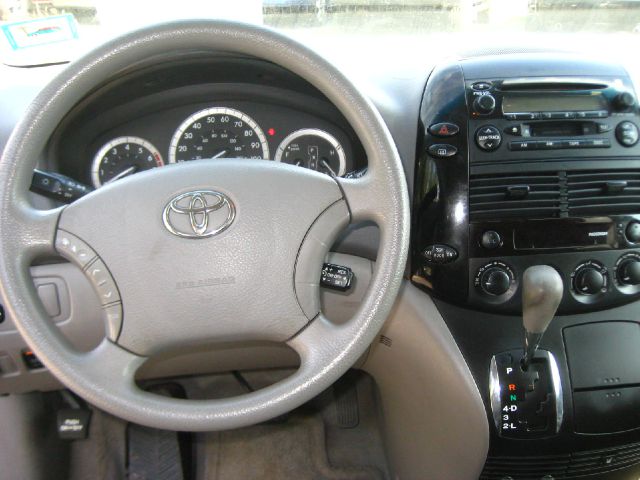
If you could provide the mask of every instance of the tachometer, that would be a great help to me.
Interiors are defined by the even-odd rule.
[[[301,129],[290,134],[282,141],[275,154],[275,160],[315,170],[335,176],[343,176],[346,171],[346,162],[344,149],[335,137],[325,131],[317,129]]]
[[[169,163],[203,159],[220,158],[240,158],[269,159],[269,147],[263,131],[252,118],[240,111],[224,107],[213,107],[195,113],[189,117],[178,127],[171,141],[169,156]]]
[[[136,172],[162,166],[164,162],[158,150],[149,142],[139,137],[123,136],[114,139],[105,144],[96,154],[93,161],[91,174],[93,184],[97,188],[109,182],[117,180]]]

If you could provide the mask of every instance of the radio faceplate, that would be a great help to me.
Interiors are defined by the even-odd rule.
[[[637,144],[640,134],[638,127],[638,109],[632,87],[627,79],[613,78],[574,79],[564,78],[527,78],[517,81],[494,78],[480,81],[471,80],[465,81],[465,94],[469,108],[470,160],[472,164],[539,158],[545,158],[551,149],[556,158],[587,158],[601,155],[620,156],[629,155]],[[486,137],[491,137],[487,146]]]

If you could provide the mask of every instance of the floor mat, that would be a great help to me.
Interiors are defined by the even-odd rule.
[[[308,404],[294,411],[282,421],[262,424],[242,429],[198,435],[197,443],[199,466],[197,478],[203,480],[270,479],[323,480],[385,480],[390,478],[379,428],[377,401],[374,384],[370,377],[360,372],[350,372],[340,383],[328,390]],[[356,401],[350,408],[358,408],[357,422],[348,422],[345,429],[344,415],[345,401]]]

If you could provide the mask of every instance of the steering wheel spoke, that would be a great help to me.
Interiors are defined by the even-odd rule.
[[[20,249],[20,255],[16,257],[22,260],[30,261],[39,256],[51,255],[55,253],[54,241],[57,227],[63,207],[46,210],[39,210],[27,204],[17,204],[14,209],[12,234],[12,238],[16,249]]]
[[[371,173],[367,172],[364,176],[357,178],[336,178],[341,188],[351,216],[351,223],[356,223],[366,221],[373,221],[379,225],[385,220],[380,208],[378,208],[379,202],[383,200],[389,193],[381,189],[373,179]]]

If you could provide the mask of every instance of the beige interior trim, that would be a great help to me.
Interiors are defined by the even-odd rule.
[[[375,378],[381,393],[384,415],[386,441],[393,468],[398,480],[425,479],[478,479],[486,458],[489,441],[488,420],[479,392],[467,365],[452,336],[430,297],[405,281],[393,310],[376,343],[372,346],[368,357],[362,368]]]

